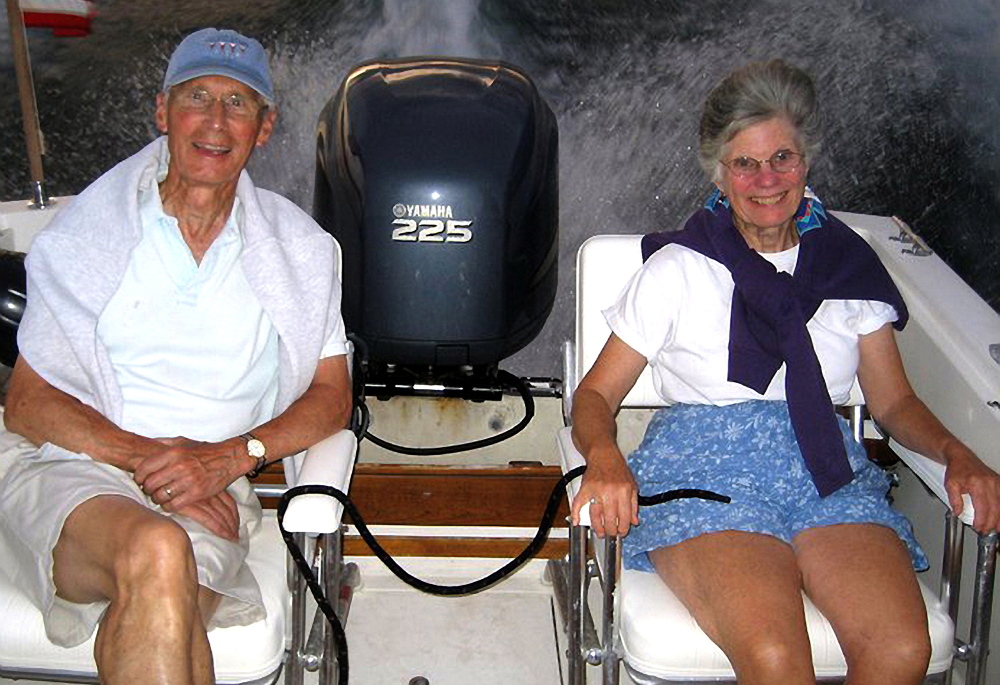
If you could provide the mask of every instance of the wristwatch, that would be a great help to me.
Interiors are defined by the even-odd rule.
[[[249,455],[257,460],[255,466],[245,474],[247,478],[253,478],[257,476],[266,464],[266,448],[264,443],[248,432],[239,436],[246,441],[247,450]]]

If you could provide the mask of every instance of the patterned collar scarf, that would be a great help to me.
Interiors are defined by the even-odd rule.
[[[902,330],[908,316],[902,297],[872,248],[849,227],[825,211],[818,198],[803,198],[794,220],[801,239],[794,275],[777,271],[773,265],[750,248],[734,224],[728,200],[716,191],[701,210],[694,212],[682,230],[646,235],[642,242],[643,261],[666,244],[680,244],[722,264],[731,272],[735,286],[731,311],[728,379],[763,394],[783,362],[786,366],[785,390],[791,422],[804,460],[820,496],[825,497],[854,479],[828,391],[806,325],[824,299],[875,300],[893,305],[899,317],[893,326]]]

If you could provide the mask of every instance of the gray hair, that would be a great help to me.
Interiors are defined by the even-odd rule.
[[[700,125],[699,162],[710,180],[717,182],[721,173],[720,163],[725,145],[746,128],[779,116],[787,118],[796,131],[807,164],[819,148],[821,121],[814,84],[811,77],[805,72],[778,59],[767,61],[750,63],[730,74],[710,92],[704,104]]]

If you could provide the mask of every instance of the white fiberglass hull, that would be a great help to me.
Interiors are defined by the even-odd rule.
[[[462,599],[427,597],[401,584],[371,557],[360,559],[363,581],[352,608],[347,630],[352,652],[352,681],[360,683],[405,683],[422,674],[432,685],[475,681],[480,685],[513,682],[529,685],[561,682],[560,658],[566,647],[558,616],[552,609],[551,587],[543,580],[540,561],[530,563],[507,583],[482,594]],[[1000,369],[989,348],[1000,341],[1000,317],[935,255],[917,256],[912,242],[900,242],[901,226],[890,218],[841,213],[840,217],[870,241],[894,277],[910,309],[911,322],[897,338],[914,388],[946,425],[974,448],[987,463],[1000,471],[1000,455],[992,444],[1000,431]],[[905,477],[896,499],[912,520],[932,560],[940,559],[942,506],[911,478]],[[25,201],[0,203],[0,249],[28,251],[32,235],[70,200],[60,197],[51,209],[31,210]],[[458,582],[481,576],[501,564],[496,560],[413,559],[412,566],[418,575]],[[540,412],[532,431],[538,445],[561,426],[558,410]],[[988,681],[1000,681],[1000,659],[992,660]],[[472,527],[454,535],[483,535]],[[1000,640],[993,638],[993,653],[1000,653]],[[541,452],[552,453],[553,445],[541,445]],[[597,669],[591,669],[592,682],[597,682]],[[967,590],[972,573],[965,573]],[[524,537],[520,529],[510,535]]]

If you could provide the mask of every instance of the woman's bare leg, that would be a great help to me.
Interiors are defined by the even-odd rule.
[[[832,625],[846,657],[849,668],[847,685],[917,685],[923,681],[930,656],[930,646],[925,607],[907,550],[893,530],[876,524],[841,524],[810,529],[797,535],[793,541],[806,592]]]
[[[768,535],[732,531],[702,535],[673,546],[652,551],[649,556],[658,574],[685,605],[705,632],[726,654],[732,664],[741,685],[815,685],[815,680],[801,596],[802,581],[791,545]]]

